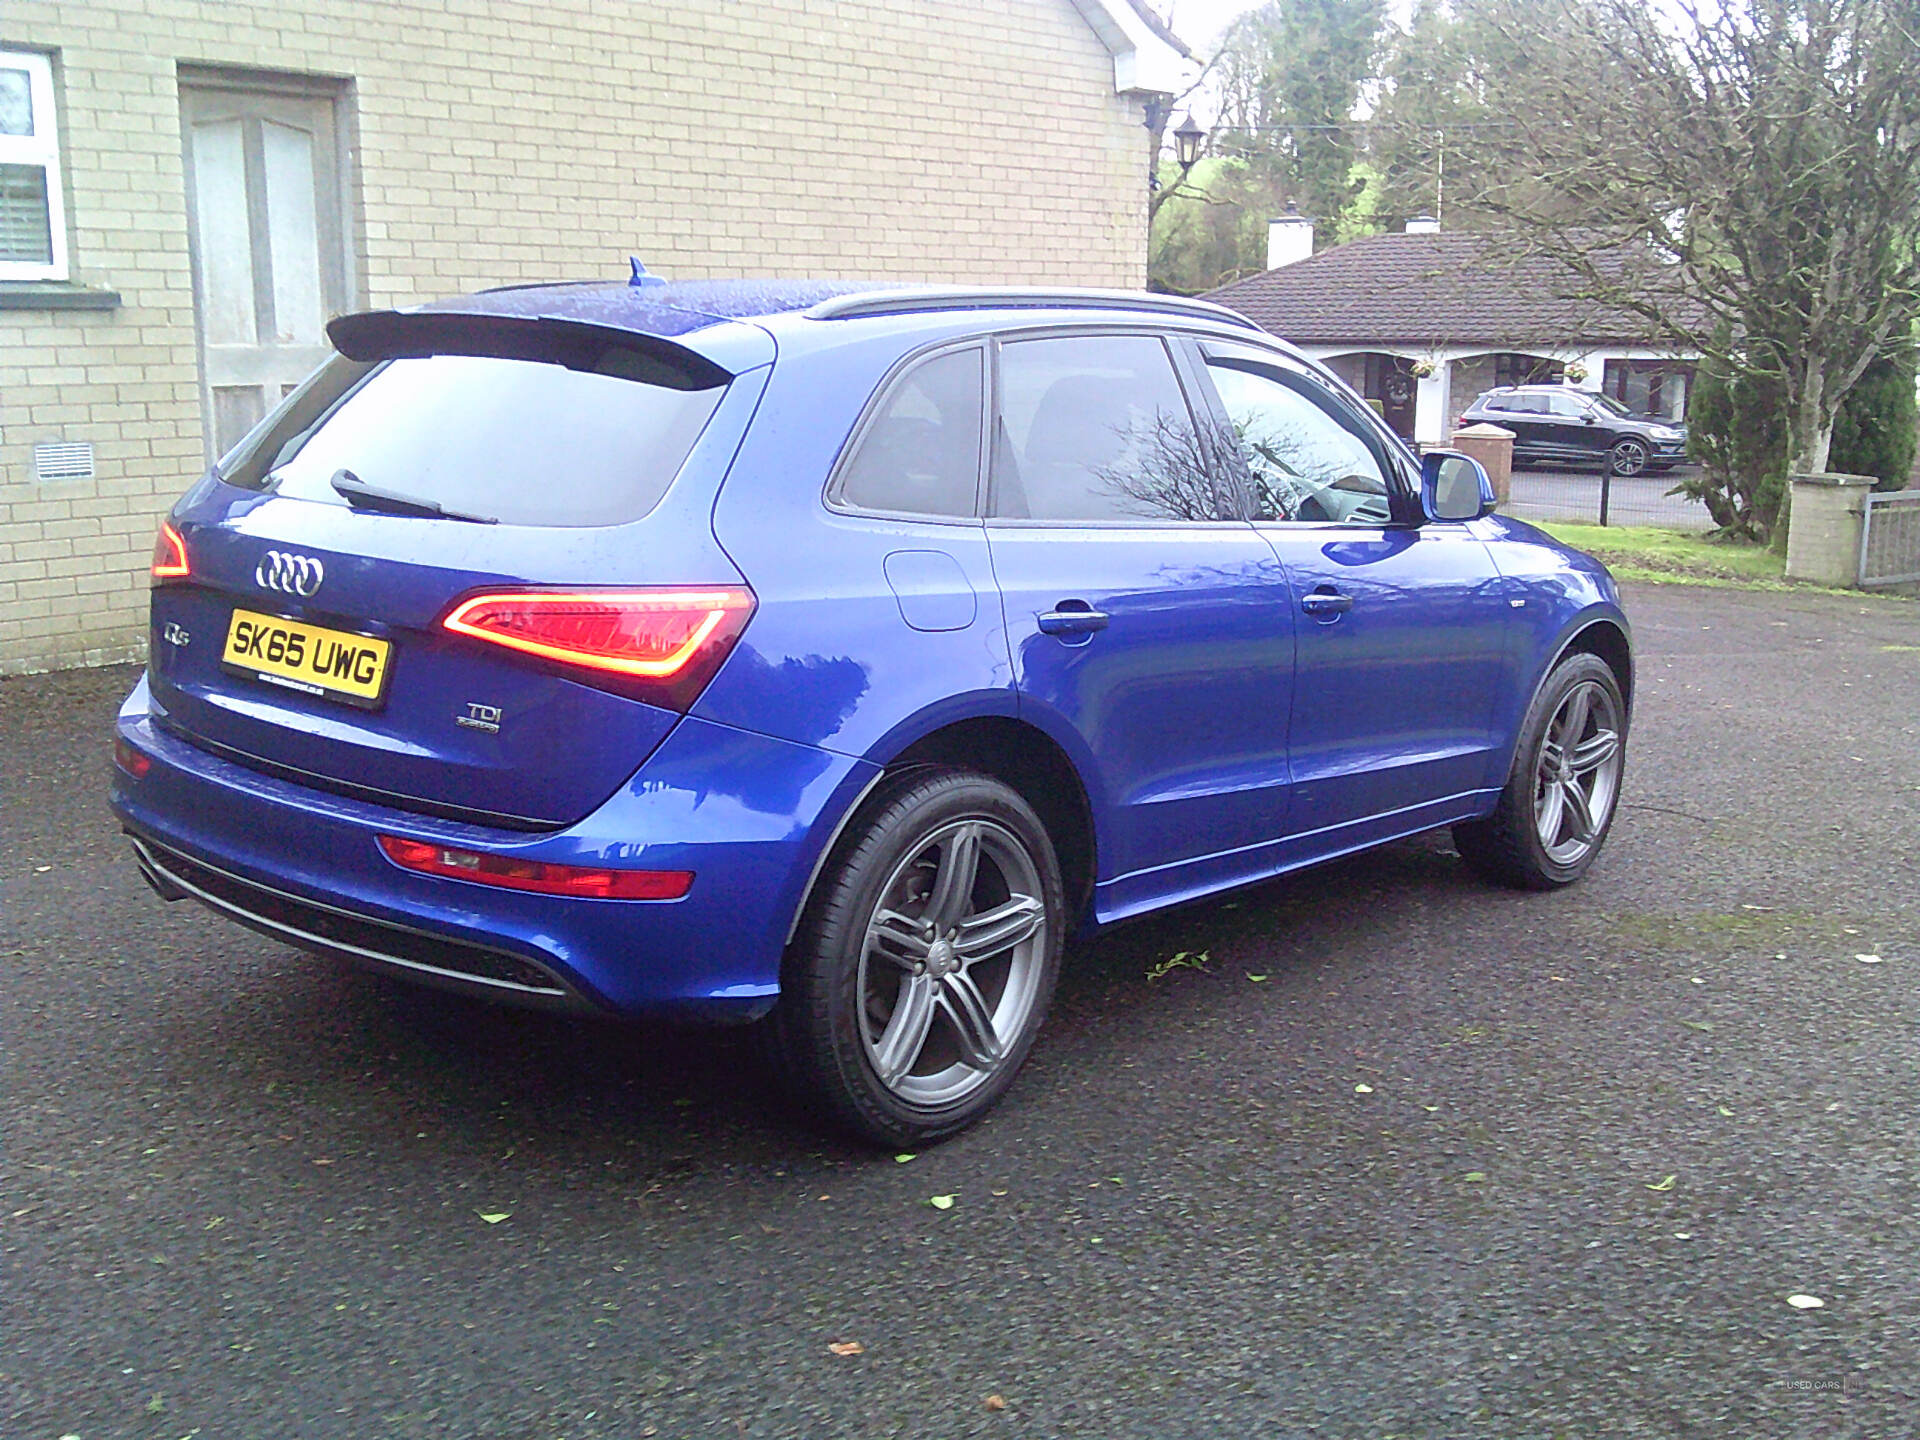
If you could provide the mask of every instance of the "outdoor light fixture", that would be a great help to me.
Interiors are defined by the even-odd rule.
[[[1197,125],[1189,114],[1173,133],[1176,150],[1176,159],[1183,173],[1191,169],[1199,157],[1200,147],[1205,138],[1205,132]]]

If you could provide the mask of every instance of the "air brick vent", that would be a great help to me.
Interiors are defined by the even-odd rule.
[[[34,467],[36,479],[41,482],[83,480],[93,479],[95,475],[93,446],[88,442],[39,444],[34,447]]]

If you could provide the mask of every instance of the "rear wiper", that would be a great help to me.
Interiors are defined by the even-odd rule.
[[[444,519],[479,524],[498,524],[498,518],[448,509],[434,501],[366,484],[349,470],[343,468],[335,472],[330,481],[332,489],[346,499],[352,508],[392,514]]]

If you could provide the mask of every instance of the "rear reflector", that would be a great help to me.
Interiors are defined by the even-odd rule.
[[[190,564],[183,538],[170,522],[163,521],[157,535],[149,574],[153,581],[158,581],[187,578],[190,574]]]
[[[143,778],[150,771],[153,762],[150,757],[133,746],[125,738],[116,736],[114,743],[114,761],[117,766],[135,779]]]
[[[445,847],[421,841],[381,835],[377,843],[390,860],[408,870],[518,890],[575,897],[638,900],[677,900],[686,895],[695,876],[689,871],[663,871],[581,867],[526,860]]]
[[[459,602],[441,623],[446,630],[584,672],[582,679],[605,682],[671,708],[685,709],[718,669],[754,612],[755,596],[745,587],[611,591],[537,591],[481,594]]]

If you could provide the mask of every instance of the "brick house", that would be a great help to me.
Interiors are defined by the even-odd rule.
[[[145,646],[145,570],[157,519],[187,484],[324,354],[323,321],[346,309],[400,306],[486,285],[623,274],[629,252],[671,278],[758,274],[1139,286],[1144,281],[1146,148],[1141,102],[1186,88],[1192,57],[1136,0],[547,0],[8,0],[0,16],[0,674],[139,657]]]
[[[1570,297],[1577,289],[1572,271],[1546,256],[1523,253],[1484,232],[1442,232],[1430,218],[1409,221],[1404,232],[1373,235],[1313,253],[1313,221],[1289,215],[1270,222],[1267,270],[1207,294],[1321,359],[1377,407],[1398,434],[1422,444],[1444,443],[1460,413],[1484,390],[1512,384],[1558,381],[1605,392],[1637,411],[1682,419],[1698,356],[1677,352],[1652,336],[1649,321],[1623,309]]]

